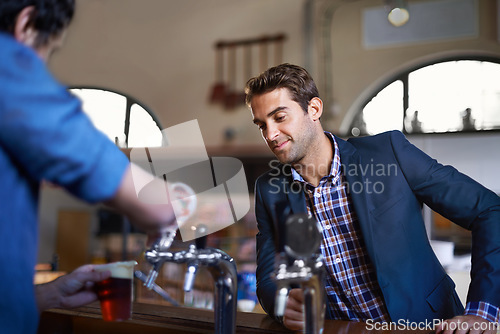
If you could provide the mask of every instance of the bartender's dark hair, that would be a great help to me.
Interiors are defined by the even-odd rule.
[[[247,82],[245,90],[246,96],[246,104],[250,107],[251,100],[254,96],[264,94],[280,88],[287,88],[293,100],[299,104],[306,114],[311,99],[319,96],[318,90],[314,81],[308,72],[303,68],[299,66],[287,63],[285,63],[280,65],[270,68],[256,77],[252,78]]]
[[[6,32],[12,34],[14,33],[15,23],[20,12],[26,7],[33,6],[35,9],[29,22],[38,33],[35,43],[35,47],[39,47],[45,45],[49,41],[51,37],[57,36],[63,32],[65,28],[69,25],[73,17],[75,8],[75,0],[0,0],[0,31]]]

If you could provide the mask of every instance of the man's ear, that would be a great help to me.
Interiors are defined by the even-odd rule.
[[[38,32],[34,28],[32,24],[32,18],[34,14],[35,10],[35,6],[28,6],[23,9],[18,15],[15,23],[14,32],[14,36],[16,40],[25,45],[29,47],[34,48],[36,39]]]
[[[313,97],[309,102],[308,108],[308,112],[314,121],[319,120],[322,114],[323,110],[323,103],[321,99],[317,97]]]

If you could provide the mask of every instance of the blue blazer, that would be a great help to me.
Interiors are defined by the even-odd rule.
[[[455,291],[455,284],[447,274],[433,252],[427,236],[422,215],[422,203],[459,225],[472,231],[472,260],[471,281],[467,301],[483,301],[500,307],[500,197],[450,166],[443,166],[407,141],[401,132],[393,131],[370,137],[352,138],[347,141],[337,138],[342,168],[359,222],[368,254],[375,268],[377,277],[391,320],[405,319],[418,322],[435,319],[446,319],[463,313],[463,307]],[[273,209],[276,203],[286,201],[292,213],[307,212],[305,198],[301,188],[291,183],[290,166],[275,164],[272,169],[257,179],[255,187],[256,215],[258,227],[257,242],[257,294],[264,309],[269,315],[274,316],[274,300],[276,287],[271,277],[274,270],[275,249],[274,242]],[[331,314],[327,308],[327,318]]]

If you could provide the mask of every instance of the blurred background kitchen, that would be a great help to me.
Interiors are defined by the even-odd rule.
[[[100,129],[127,152],[131,147],[161,146],[161,130],[194,119],[198,121],[209,156],[233,156],[243,161],[251,193],[255,178],[267,169],[272,158],[243,101],[243,89],[247,79],[278,63],[289,62],[304,66],[314,76],[324,103],[323,126],[341,137],[358,136],[396,129],[403,131],[411,142],[444,164],[451,164],[492,190],[500,194],[499,166],[500,162],[500,0],[250,0],[77,0],[76,16],[64,45],[51,59],[50,66],[56,76],[82,98],[86,110]],[[82,203],[56,187],[44,185],[41,193],[40,226],[39,279],[43,281],[47,268],[59,272],[69,271],[84,263],[137,258],[143,263],[144,235],[132,229],[126,220],[103,208]],[[465,301],[468,282],[470,234],[424,207],[428,234],[442,263],[456,282],[460,298]],[[239,300],[255,300],[255,219],[252,207],[246,218],[208,237],[209,246],[220,248],[236,259],[240,276]],[[186,295],[182,290],[184,267],[168,263],[157,282],[179,303],[189,306],[212,308],[210,275],[198,274],[194,291]],[[138,286],[135,293],[138,301],[153,303],[172,303]],[[250,302],[241,307],[259,312],[259,308]],[[387,17],[392,7],[399,7],[391,21]],[[179,241],[178,248],[187,247]]]

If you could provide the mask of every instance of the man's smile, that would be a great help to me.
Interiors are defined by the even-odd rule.
[[[288,138],[287,140],[278,144],[272,143],[271,144],[271,149],[274,151],[278,151],[283,149],[286,145],[287,144],[288,144],[290,140]]]

